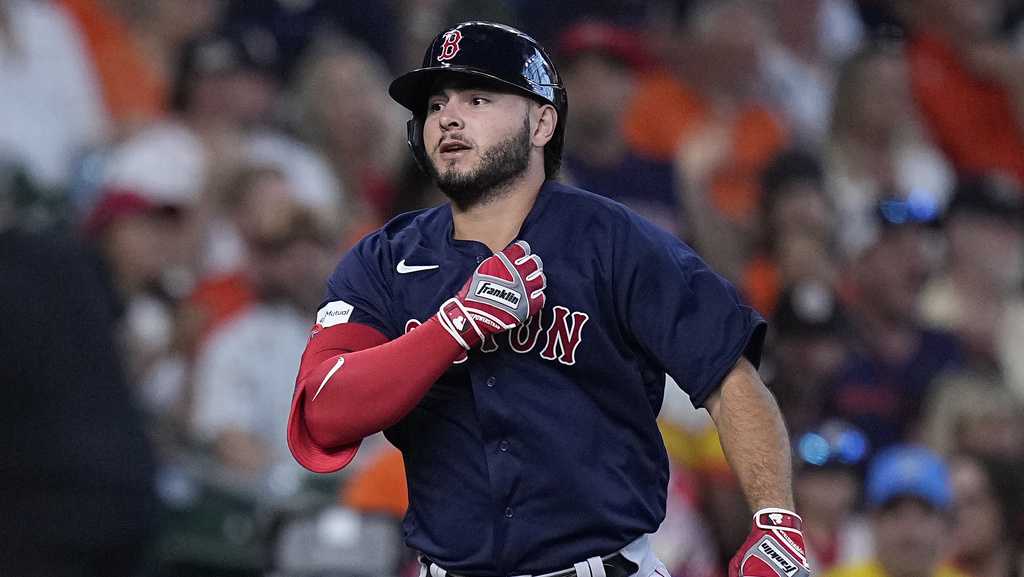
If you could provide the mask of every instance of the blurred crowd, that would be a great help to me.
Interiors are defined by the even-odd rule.
[[[1,557],[24,575],[278,575],[393,576],[416,573],[414,556],[399,543],[406,496],[401,456],[382,439],[369,439],[354,464],[334,476],[310,476],[291,460],[283,435],[295,374],[328,275],[348,246],[398,213],[444,202],[405,149],[405,112],[386,95],[391,77],[417,66],[432,36],[455,22],[476,18],[515,24],[549,48],[567,85],[570,105],[561,180],[623,202],[693,246],[765,316],[771,327],[762,373],[781,405],[793,442],[796,498],[816,573],[841,577],[1024,576],[1024,3],[1019,0],[380,0],[0,0],[0,350],[8,399],[0,418],[0,497],[12,514],[0,519]],[[717,577],[749,528],[749,513],[705,414],[670,385],[660,421],[673,466],[668,517],[654,542],[675,577]]]

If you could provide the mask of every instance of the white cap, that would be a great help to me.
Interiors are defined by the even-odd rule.
[[[107,160],[102,179],[102,187],[130,190],[157,204],[166,205],[191,205],[196,203],[205,185],[207,165],[204,146],[197,136],[184,126],[177,123],[164,123],[146,129],[114,148]]]

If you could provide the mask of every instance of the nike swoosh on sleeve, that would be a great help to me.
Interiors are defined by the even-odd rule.
[[[344,357],[342,355],[335,364],[330,370],[325,377],[319,386],[312,399],[315,401],[317,397],[331,378],[341,367],[345,361]]]

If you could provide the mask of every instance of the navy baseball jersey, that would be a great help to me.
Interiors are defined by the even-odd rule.
[[[613,553],[643,534],[656,531],[664,516],[669,463],[656,422],[664,394],[665,373],[670,373],[699,407],[744,354],[757,365],[765,330],[763,318],[742,303],[733,287],[710,270],[689,247],[612,200],[550,181],[544,185],[519,234],[544,261],[546,307],[526,325],[488,339],[452,366],[408,415],[384,434],[404,455],[411,504],[403,525],[407,543],[453,573],[488,575],[538,573],[564,568],[590,556]],[[445,205],[399,216],[350,250],[329,280],[328,297],[317,319],[325,327],[342,322],[365,323],[393,340],[431,317],[492,251],[483,243],[453,239],[451,207]]]

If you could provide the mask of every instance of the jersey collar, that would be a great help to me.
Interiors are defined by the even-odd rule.
[[[527,240],[526,236],[542,218],[545,212],[545,208],[553,195],[557,193],[558,182],[547,179],[542,185],[533,206],[524,221],[518,234],[514,240]],[[454,222],[450,202],[445,206],[444,213],[446,218],[444,239],[447,245],[465,253],[489,255],[491,251],[484,244],[477,241],[454,239]]]

